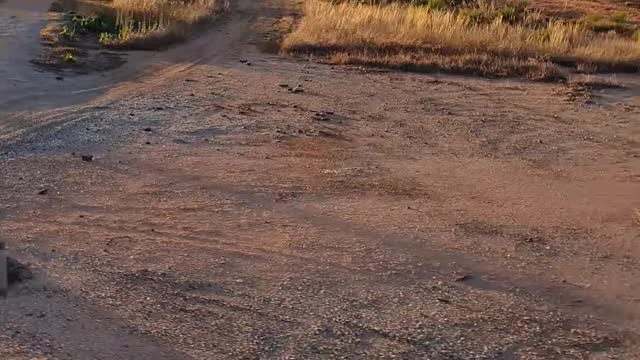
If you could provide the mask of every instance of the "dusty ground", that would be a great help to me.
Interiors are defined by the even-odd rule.
[[[170,52],[149,55],[146,63],[132,61],[108,81],[121,80],[140,67],[148,71],[136,79],[100,89],[84,88],[86,76],[65,82],[63,89],[48,97],[21,91],[20,102],[3,103],[0,116],[0,229],[11,245],[11,255],[32,266],[37,279],[13,288],[7,299],[0,299],[0,359],[217,359],[226,358],[579,359],[639,359],[640,303],[640,98],[637,77],[618,78],[627,88],[588,91],[582,87],[339,68],[289,60],[263,53],[263,33],[280,17],[292,15],[296,8],[275,2],[242,0],[232,4],[232,13],[206,35]],[[64,107],[54,106],[56,96],[66,99]],[[93,154],[91,163],[79,157]]]
[[[575,18],[579,18],[590,15],[612,16],[622,13],[626,14],[627,20],[637,24],[640,20],[640,0],[573,0],[569,1],[565,0],[533,0],[528,3],[532,8],[536,9],[546,14],[562,17]]]

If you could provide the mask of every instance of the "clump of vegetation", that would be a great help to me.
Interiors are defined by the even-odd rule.
[[[99,17],[87,17],[75,15],[70,18],[62,28],[60,36],[66,40],[71,41],[76,40],[78,36],[82,35],[113,31],[115,28],[114,24]]]
[[[152,49],[166,46],[172,43],[183,39],[198,25],[210,19],[216,12],[225,10],[227,5],[226,0],[99,0],[95,1],[75,0],[58,0],[51,8],[57,10],[76,11],[87,16],[76,15],[68,18],[60,34],[65,40],[74,40],[80,35],[92,34],[101,45],[110,47]]]
[[[50,8],[50,22],[40,32],[40,37],[45,47],[42,54],[32,61],[45,67],[76,68],[91,69],[100,71],[114,68],[122,64],[122,59],[109,53],[95,51],[95,44],[108,48],[127,49],[142,49],[155,50],[165,48],[186,38],[218,13],[227,9],[227,0],[54,0]]]
[[[508,23],[512,24],[526,22],[532,23],[538,20],[540,14],[533,12],[527,10],[528,2],[522,1],[514,5],[510,5],[496,6],[495,3],[488,1],[479,1],[470,6],[468,2],[448,10],[453,11],[459,15],[467,19],[468,23],[472,25],[483,24],[489,24],[494,22],[503,23]]]
[[[627,22],[627,17],[626,13],[618,13],[611,18],[607,18],[601,15],[588,15],[581,19],[578,23],[586,29],[596,32],[615,32],[619,34],[626,34],[633,33],[634,27]]]
[[[370,6],[351,2],[333,3],[311,0],[306,3],[305,14],[298,27],[283,41],[283,50],[294,53],[314,53],[323,55],[332,62],[391,66],[402,68],[440,70],[498,76],[519,76],[547,79],[556,75],[552,63],[572,64],[597,71],[638,70],[640,62],[640,43],[626,36],[598,33],[578,24],[562,20],[544,19],[537,14],[526,9],[526,4],[507,7],[474,4],[435,9],[431,7],[400,4]]]
[[[108,31],[115,31],[115,24],[112,22],[102,17],[89,17],[81,16],[75,15],[77,16],[73,16],[70,22],[73,26],[76,31],[82,34],[93,33],[98,33]]]
[[[99,43],[104,46],[110,46],[114,41],[114,36],[112,33],[104,32],[102,34],[101,32],[99,39]]]
[[[60,35],[63,39],[68,40],[70,41],[75,39],[77,34],[76,33],[75,27],[68,25],[64,25],[61,30]]]
[[[67,64],[74,64],[78,62],[78,60],[76,56],[70,52],[66,52],[63,58],[64,62]]]
[[[412,3],[415,6],[423,6],[435,10],[443,10],[458,7],[465,3],[463,0],[413,0]]]
[[[510,24],[514,24],[518,19],[520,16],[521,11],[518,9],[512,6],[505,6],[498,11],[498,16],[495,18],[497,19],[501,22],[505,22]]]

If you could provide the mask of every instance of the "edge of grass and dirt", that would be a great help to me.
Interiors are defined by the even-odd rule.
[[[544,81],[564,79],[567,71],[581,73],[640,72],[640,32],[619,15],[616,28],[598,32],[583,19],[575,20],[550,17],[530,9],[526,3],[500,6],[493,2],[479,0],[471,4],[446,0],[438,1],[429,0],[422,4],[393,3],[389,4],[369,4],[350,2],[329,2],[318,0],[308,0],[304,6],[304,14],[293,31],[282,42],[281,51],[296,56],[315,56],[328,63],[339,65],[362,65],[416,71],[440,71],[458,74],[469,74],[487,77],[515,77]]]
[[[166,1],[156,0],[152,1],[138,0],[89,1],[84,0],[56,0],[51,4],[49,24],[41,30],[40,35],[46,49],[40,57],[34,60],[35,64],[58,70],[74,69],[84,72],[95,70],[109,70],[119,66],[125,62],[115,51],[126,50],[162,50],[186,40],[205,27],[220,14],[228,10],[228,2],[224,0],[190,0],[179,6]]]

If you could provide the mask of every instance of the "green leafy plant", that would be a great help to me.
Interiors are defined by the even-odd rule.
[[[68,52],[64,55],[63,59],[65,63],[69,64],[73,64],[77,63],[78,60],[77,59],[72,53]]]
[[[82,34],[91,33],[111,32],[115,30],[115,26],[111,21],[107,21],[100,17],[88,17],[75,15],[70,21],[76,31]]]
[[[76,31],[74,27],[72,26],[70,26],[64,25],[60,34],[63,38],[68,40],[72,40],[76,38]]]
[[[104,46],[107,46],[113,43],[114,39],[114,35],[111,33],[106,32],[102,32],[100,35],[99,39],[99,43]]]

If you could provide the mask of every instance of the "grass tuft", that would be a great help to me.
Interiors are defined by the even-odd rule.
[[[70,52],[66,52],[63,58],[64,62],[68,64],[74,64],[78,62],[78,60],[75,55]]]

